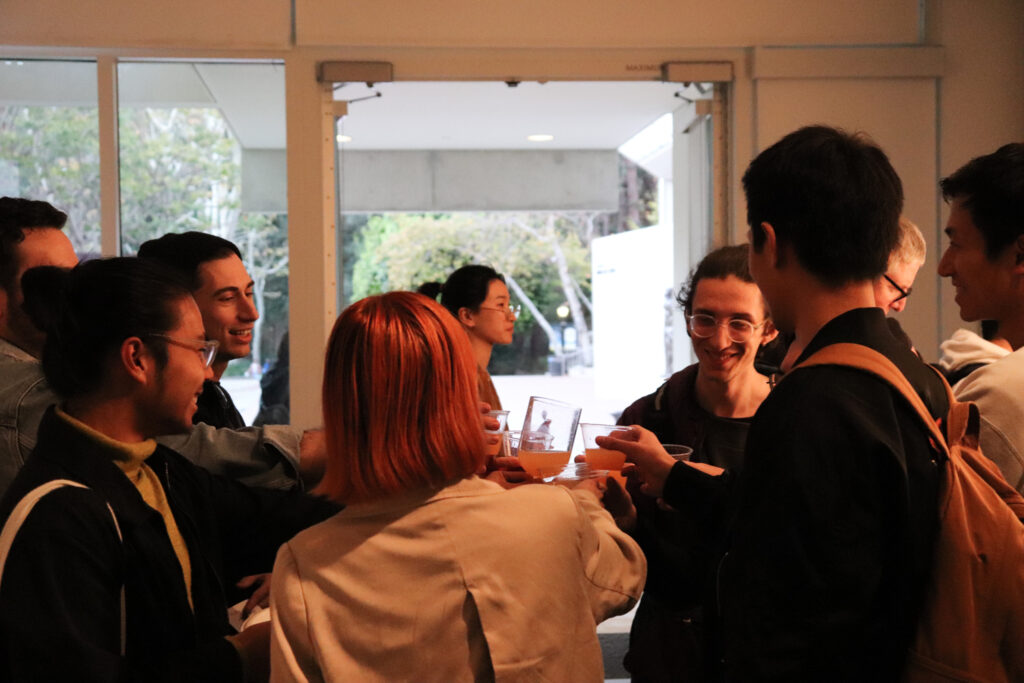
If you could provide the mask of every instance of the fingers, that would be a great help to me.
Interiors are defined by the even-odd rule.
[[[506,456],[498,456],[493,459],[495,468],[506,471],[522,471],[522,467],[518,458]]]
[[[485,402],[479,402],[479,406],[481,414],[485,414],[491,411],[491,407],[489,403]]]
[[[255,589],[243,608],[242,613],[243,618],[248,617],[252,610],[256,607],[269,607],[270,588],[271,584],[270,580],[271,574],[265,573],[244,577],[235,585],[239,588],[244,589],[255,586]]]

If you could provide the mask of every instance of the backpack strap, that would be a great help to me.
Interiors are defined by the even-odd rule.
[[[84,484],[68,479],[57,479],[45,483],[37,487],[24,496],[15,507],[0,532],[0,582],[2,582],[3,573],[9,553],[18,532],[34,507],[43,497],[55,490],[68,486],[78,488],[89,489]],[[120,654],[124,657],[126,650],[126,608],[125,587],[123,582],[120,589]],[[111,505],[107,502],[107,507],[111,515],[119,539],[123,544],[123,538],[116,515]]]
[[[793,369],[824,365],[836,365],[856,368],[873,374],[889,384],[904,397],[915,410],[927,428],[937,449],[941,451],[948,459],[949,455],[946,437],[939,428],[927,407],[910,382],[889,358],[869,347],[855,343],[837,343],[825,347],[813,354],[806,360]],[[947,392],[951,407],[958,404],[966,410],[950,410],[950,440],[954,442],[953,435],[960,436],[968,429],[970,406],[956,403],[951,390],[946,382]],[[974,408],[975,435],[977,433],[977,412]]]

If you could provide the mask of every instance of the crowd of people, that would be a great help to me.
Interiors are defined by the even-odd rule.
[[[986,630],[959,634],[981,659],[950,661],[921,648],[922,641],[962,625],[926,623],[948,587],[936,586],[954,453],[934,431],[960,402],[969,401],[998,502],[990,526],[1003,525],[1002,546],[1024,547],[1024,397],[1019,393],[1024,347],[1024,144],[1014,143],[974,159],[939,184],[950,209],[939,275],[951,278],[964,321],[983,321],[984,340],[963,329],[943,346],[943,359],[932,368],[892,316],[907,305],[926,253],[926,239],[903,211],[903,185],[883,151],[865,136],[814,125],[791,133],[757,155],[744,174],[749,244],[721,247],[704,256],[678,294],[697,361],[624,409],[619,430],[597,441],[628,456],[627,480],[583,478],[574,488],[535,483],[508,457],[487,456],[489,411],[502,405],[487,370],[493,345],[511,343],[517,311],[502,274],[480,264],[461,267],[443,283],[370,297],[344,309],[326,346],[322,431],[281,425],[247,427],[219,381],[229,361],[249,354],[257,313],[242,256],[233,243],[204,233],[168,234],[141,245],[137,257],[78,261],[63,228],[68,216],[44,201],[0,197],[0,679],[119,681],[601,681],[604,674],[596,624],[638,604],[624,664],[635,681],[927,680],[941,670],[953,680],[1024,680],[1024,562],[1002,567],[1006,555],[978,555],[975,576],[990,576]],[[904,388],[828,352],[855,348],[884,359]],[[228,621],[228,607],[237,602],[251,619],[243,627]],[[665,443],[692,447],[687,461],[669,456]]]

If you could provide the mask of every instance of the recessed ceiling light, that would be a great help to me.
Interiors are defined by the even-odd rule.
[[[535,134],[527,136],[527,140],[533,142],[546,142],[554,140],[554,136],[549,134]]]
[[[350,136],[338,134],[336,138],[337,143],[347,143],[352,141],[352,137]]]

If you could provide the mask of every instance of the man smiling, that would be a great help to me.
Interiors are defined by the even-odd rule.
[[[997,322],[999,334],[1009,342],[1015,352],[975,372],[956,386],[957,399],[977,404],[981,415],[981,443],[984,453],[998,465],[1009,482],[1024,493],[1024,404],[1019,389],[1024,378],[1024,219],[1024,143],[1011,143],[991,154],[976,158],[940,182],[943,196],[951,205],[945,232],[950,240],[938,266],[939,276],[951,278],[962,319],[966,321],[991,320]]]
[[[253,282],[242,261],[238,248],[228,240],[202,232],[187,232],[166,235],[142,244],[138,253],[140,257],[153,259],[172,267],[190,280],[192,292],[201,312],[206,338],[219,344],[217,354],[212,364],[213,378],[206,381],[197,412],[193,419],[194,423],[204,422],[216,427],[242,428],[246,423],[219,382],[230,360],[247,356],[251,353],[254,325],[259,316],[253,301]]]

